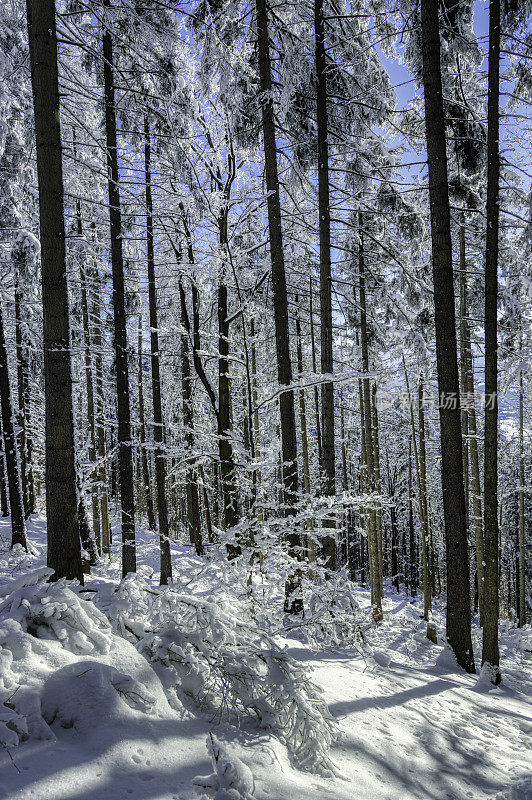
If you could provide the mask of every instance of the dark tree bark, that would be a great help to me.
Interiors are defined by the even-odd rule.
[[[239,518],[239,508],[235,482],[236,478],[233,449],[231,439],[232,422],[231,415],[231,394],[229,368],[229,333],[228,310],[228,293],[226,281],[226,266],[228,239],[228,204],[232,182],[235,176],[233,160],[229,176],[224,186],[218,172],[218,185],[223,194],[224,202],[218,219],[219,239],[222,262],[218,279],[217,302],[218,340],[218,436],[225,530],[229,530],[235,526]],[[227,543],[228,557],[233,558],[241,554],[241,546],[237,543]]]
[[[172,577],[172,572],[166,489],[166,464],[164,448],[164,434],[161,389],[157,299],[155,273],[152,188],[151,179],[151,152],[149,123],[147,117],[144,117],[144,144],[146,199],[147,253],[149,306],[151,341],[152,400],[153,404],[155,453],[155,470],[156,476],[158,521],[160,542],[160,583],[165,586]]]
[[[281,219],[280,192],[277,159],[277,148],[272,91],[273,86],[270,53],[267,0],[256,0],[256,12],[259,74],[262,97],[261,107],[267,200],[276,346],[278,380],[282,390],[280,397],[280,409],[282,464],[282,481],[284,489],[284,501],[287,515],[294,514],[298,493],[297,444],[294,399],[294,392],[286,388],[292,383],[292,370],[290,354],[288,305]],[[289,613],[300,613],[303,607],[299,575],[295,573],[288,579],[285,589],[285,610]],[[297,559],[302,558],[300,536],[296,529],[290,526],[288,545],[290,554]]]
[[[408,522],[409,540],[409,581],[410,595],[415,598],[417,594],[418,578],[417,553],[413,511],[413,496],[412,473],[412,433],[409,438],[408,476],[408,488],[409,510]]]
[[[85,374],[87,398],[87,415],[89,423],[89,461],[93,465],[91,475],[92,537],[89,530],[88,543],[92,542],[88,548],[85,542],[85,505],[84,500],[81,496],[81,488],[78,484],[79,499],[78,504],[78,515],[80,519],[80,536],[83,548],[90,554],[90,564],[94,564],[101,549],[101,532],[97,484],[98,475],[95,467],[96,457],[96,443],[93,375],[89,321],[87,279],[84,266],[80,265],[82,312],[84,340]],[[78,232],[81,237],[81,210],[78,204]]]
[[[17,374],[18,414],[17,416],[18,428],[18,450],[20,458],[20,464],[22,492],[25,520],[31,515],[28,473],[26,423],[26,412],[25,408],[26,394],[26,372],[27,368],[22,338],[21,299],[20,276],[16,275],[16,280],[14,297],[16,354]]]
[[[421,374],[418,389],[418,417],[419,439],[419,460],[418,471],[419,493],[422,534],[423,591],[424,599],[424,619],[428,621],[432,606],[431,578],[430,573],[429,531],[427,485],[425,417],[425,405],[424,382],[423,374]]]
[[[76,578],[83,581],[78,523],[73,410],[68,291],[66,269],[62,160],[55,10],[55,0],[27,0],[28,29],[34,113],[39,201],[44,335],[46,504],[47,512],[47,563],[55,572],[54,577]]]
[[[101,550],[101,531],[98,496],[96,461],[96,442],[93,365],[92,360],[92,347],[89,317],[87,276],[85,264],[81,262],[80,267],[81,299],[83,331],[85,377],[87,401],[87,414],[89,425],[89,460],[92,465],[91,478],[92,529],[95,546],[88,548],[85,542],[87,534],[84,516],[85,505],[81,496],[81,488],[78,475],[78,492],[79,496],[78,509],[81,542],[86,552],[91,552],[93,557],[92,564],[96,562],[97,557]],[[83,227],[80,201],[76,199],[76,212],[77,234],[81,243],[83,235]],[[75,129],[73,129],[74,155],[76,155],[75,142]]]
[[[3,311],[0,303],[0,398],[3,438],[6,460],[9,501],[11,512],[11,530],[12,536],[11,545],[20,544],[27,550],[21,478],[20,473],[20,464],[14,427],[14,416],[10,382],[3,318]]]
[[[462,452],[461,420],[453,279],[452,250],[445,131],[440,56],[440,38],[438,16],[438,0],[421,0],[422,55],[431,224],[437,368],[438,377],[440,429],[442,461],[442,484],[447,564],[447,637],[459,664],[468,672],[475,672],[471,636],[469,573]]]
[[[498,358],[497,327],[498,282],[499,190],[500,161],[499,150],[499,93],[501,0],[490,0],[488,80],[487,178],[485,280],[485,314],[484,327],[485,349],[485,392],[484,469],[484,554],[485,565],[484,579],[482,664],[490,671],[490,681],[495,684],[500,684],[498,632],[499,604],[499,546],[497,486],[498,482]]]
[[[467,427],[469,437],[469,448],[471,472],[471,484],[472,518],[475,541],[476,561],[476,584],[475,589],[480,616],[480,626],[483,624],[484,562],[482,495],[480,476],[476,411],[474,401],[474,369],[469,322],[468,298],[466,274],[467,267],[465,229],[462,223],[460,231],[461,309],[462,346],[465,372],[465,391],[469,403]]]
[[[365,281],[364,241],[361,220],[362,215],[359,213],[359,251],[358,255],[360,314],[360,338],[362,361],[362,370],[366,375],[362,381],[362,397],[364,412],[364,451],[366,471],[366,491],[371,493],[376,490],[374,434],[372,420],[370,380],[367,376],[369,372],[369,357],[367,323],[367,311]],[[373,502],[367,511],[367,531],[371,586],[371,602],[374,614],[377,618],[382,616],[382,579],[380,564],[376,511]]]
[[[183,411],[184,438],[187,450],[187,457],[191,457],[194,449],[194,421],[189,339],[187,333],[182,333],[181,338],[181,376]],[[202,539],[197,472],[193,463],[186,471],[187,515],[190,542],[194,545],[198,555],[204,555],[204,548]],[[210,510],[208,505],[207,498],[205,498],[205,506],[208,530],[210,525]],[[186,330],[182,312],[181,319],[182,327]]]
[[[327,86],[323,0],[314,0],[315,47],[315,62],[317,85],[317,91],[318,203],[320,260],[320,323],[321,371],[322,375],[333,375],[333,349],[331,255],[331,229],[329,183],[328,127],[327,102]],[[322,477],[324,495],[334,496],[336,492],[335,477],[334,389],[333,381],[321,384],[322,434],[321,461],[320,466]],[[326,568],[332,570],[336,569],[336,543],[334,535],[323,537],[322,552]],[[334,520],[324,520],[324,527],[334,527]]]
[[[221,274],[219,278],[217,294],[218,344],[218,433],[220,459],[220,466],[223,500],[224,526],[225,530],[230,530],[238,521],[239,513],[235,482],[235,469],[231,439],[231,396],[229,370],[229,335],[227,286],[225,282],[225,275]],[[235,557],[240,554],[241,548],[237,545],[230,543],[228,547],[228,553],[230,557]]]
[[[102,327],[100,305],[101,301],[100,280],[96,262],[93,271],[93,286],[94,292],[93,303],[95,367],[94,375],[95,395],[97,446],[99,465],[98,473],[99,485],[99,494],[101,521],[101,531],[102,551],[104,555],[110,556],[111,535],[109,519],[108,486],[106,460],[105,423],[105,402],[103,380]]]
[[[306,407],[305,391],[302,387],[299,391],[299,410],[301,437],[302,465],[302,481],[303,489],[306,495],[310,497],[311,489],[307,426]],[[301,381],[303,372],[303,351],[302,344],[301,325],[299,311],[296,311],[296,330],[297,366],[299,380]],[[315,561],[315,543],[312,534],[306,534],[306,548],[307,558],[309,562]],[[306,528],[312,527],[310,519],[306,521]],[[296,294],[295,301],[296,307],[298,307],[298,297]]]
[[[140,432],[140,458],[141,462],[140,467],[142,484],[144,489],[144,493],[149,530],[156,531],[156,526],[155,513],[146,445],[146,428],[143,373],[143,364],[144,360],[143,347],[143,323],[142,312],[139,316],[138,339],[138,397]]]
[[[127,339],[127,324],[125,304],[124,265],[122,242],[122,225],[120,199],[114,76],[113,43],[110,31],[106,27],[103,37],[105,120],[108,179],[108,191],[113,292],[114,340],[116,375],[118,431],[118,462],[122,520],[122,572],[123,576],[136,570],[134,480],[130,409]],[[110,7],[110,1],[106,0],[106,5]]]
[[[0,415],[0,449],[1,447],[0,456],[0,512],[2,517],[7,517],[9,514],[8,497],[6,479],[6,472],[4,455],[5,451],[3,438],[3,434],[1,422],[1,412]]]
[[[522,368],[520,372],[519,391],[519,522],[518,545],[518,590],[519,602],[517,611],[519,628],[526,625],[526,569],[525,518],[525,462],[524,439],[524,389],[523,372]],[[520,355],[522,352],[522,334],[520,340]]]
[[[309,307],[310,327],[311,341],[312,367],[313,373],[317,374],[316,348],[315,341],[314,323],[313,302],[313,282],[311,276],[309,280]],[[319,395],[318,386],[314,385],[314,398],[315,414],[318,463],[322,464],[322,447],[321,426],[319,404]]]

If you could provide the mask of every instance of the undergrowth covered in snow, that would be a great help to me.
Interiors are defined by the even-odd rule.
[[[2,668],[0,743],[11,746],[31,736],[51,736],[46,723],[51,719],[71,723],[70,712],[62,710],[58,692],[52,693],[58,702],[55,708],[37,687],[25,686],[21,679],[24,671],[32,669],[31,657],[42,655],[47,643],[53,642],[69,653],[81,656],[105,656],[111,649],[113,637],[119,636],[133,643],[138,652],[156,666],[171,705],[178,707],[181,699],[190,698],[200,710],[220,718],[225,715],[231,720],[251,717],[283,741],[298,768],[331,775],[334,769],[329,753],[335,734],[335,724],[307,670],[288,655],[266,631],[260,629],[243,606],[238,610],[210,601],[178,593],[174,587],[157,587],[141,576],[128,575],[110,597],[101,599],[98,592],[85,592],[74,582],[60,581],[49,584],[50,570],[42,568],[4,585],[0,613],[0,661]],[[71,679],[92,673],[93,680],[103,679],[131,705],[142,711],[149,711],[155,703],[147,690],[111,666],[92,665],[86,670],[77,663],[61,680]]]
[[[121,579],[119,558],[100,561],[83,587],[68,581],[49,582],[42,526],[30,554],[0,546],[0,750],[12,789],[8,797],[85,800],[105,800],[129,796],[129,785],[138,800],[149,796],[162,800],[322,800],[324,796],[352,800],[354,786],[362,800],[401,800],[473,797],[528,800],[532,786],[526,778],[524,743],[532,733],[524,697],[532,691],[532,631],[501,620],[500,644],[504,683],[497,690],[460,671],[444,641],[444,600],[433,603],[439,644],[429,642],[418,601],[388,591],[383,620],[377,627],[371,619],[369,591],[351,583],[343,572],[331,580],[317,570],[303,578],[305,615],[296,619],[282,614],[283,586],[289,564],[266,560],[251,566],[245,558],[229,565],[223,551],[202,559],[174,544],[175,582],[167,587],[158,586],[156,545],[148,533],[138,538],[139,573]],[[24,779],[29,759],[36,776],[49,774],[49,782]],[[473,641],[478,663],[482,631],[474,626]],[[83,787],[78,794],[71,792],[71,782]]]

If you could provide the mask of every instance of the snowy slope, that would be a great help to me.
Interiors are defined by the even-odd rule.
[[[369,634],[367,648],[312,650],[301,638],[279,639],[296,661],[311,669],[341,730],[332,752],[338,776],[328,778],[296,769],[285,746],[272,734],[244,721],[239,727],[201,713],[168,692],[161,682],[161,674],[130,642],[115,633],[100,611],[90,612],[91,603],[80,603],[89,610],[82,637],[75,636],[64,647],[52,638],[31,639],[31,653],[23,642],[13,661],[3,668],[2,678],[11,678],[28,697],[38,696],[47,727],[36,737],[0,749],[0,797],[6,800],[120,800],[129,798],[161,800],[197,800],[217,796],[217,800],[324,800],[382,800],[493,798],[500,800],[532,800],[532,717],[530,703],[532,684],[530,631],[502,630],[503,686],[489,689],[480,678],[459,673],[447,651],[427,641],[417,608],[403,599],[388,596],[384,624]],[[6,550],[7,522],[2,519],[4,545],[0,553],[0,592],[43,564],[44,523],[33,521],[30,534],[36,552],[32,557]],[[175,546],[176,583],[196,597],[211,594],[215,567],[207,568],[184,548]],[[118,560],[97,569],[85,588],[111,594],[119,579]],[[156,538],[146,535],[139,543],[140,570],[148,576],[157,564]],[[211,732],[220,749],[219,776],[212,749],[205,745]],[[225,574],[219,577],[226,601],[232,590]],[[369,605],[366,591],[358,590],[360,604]],[[215,783],[195,780],[209,775]]]

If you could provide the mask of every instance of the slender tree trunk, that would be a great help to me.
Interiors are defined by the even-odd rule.
[[[524,399],[523,372],[522,369],[520,373],[519,390],[519,568],[518,575],[519,597],[518,619],[519,627],[526,625],[526,562],[525,539],[525,480],[524,457]],[[520,350],[522,353],[522,338],[520,341]]]
[[[181,376],[182,392],[184,436],[186,447],[187,457],[191,457],[194,449],[194,420],[192,396],[192,385],[188,335],[184,332],[181,336]],[[190,541],[194,546],[198,555],[204,555],[204,550],[201,532],[201,523],[199,507],[199,498],[196,469],[193,464],[187,469],[186,476],[187,498],[187,517]],[[207,522],[210,526],[210,510],[205,496]],[[185,328],[183,318],[180,323]]]
[[[227,286],[225,282],[225,275],[220,275],[218,286],[217,304],[218,320],[218,396],[219,400],[218,411],[218,436],[222,490],[224,525],[225,530],[230,530],[236,525],[239,518],[239,511],[235,480],[235,470],[234,457],[231,439],[232,422],[231,417],[231,395],[229,371],[229,344],[228,301]],[[229,543],[227,547],[229,558],[237,557],[242,552],[239,543]],[[224,240],[221,244],[225,244],[225,235],[221,233]]]
[[[341,449],[341,461],[342,489],[347,495],[348,489],[347,446],[345,425],[344,402],[343,392],[341,389],[340,394],[340,427]],[[349,532],[350,526],[349,522],[351,511],[344,503],[344,508],[342,530],[342,539],[339,548],[339,562],[341,566],[349,563]]]
[[[412,470],[412,449],[413,433],[409,438],[408,476],[408,493],[409,515],[408,519],[409,541],[409,574],[410,596],[415,597],[417,593],[418,579],[418,573],[414,522],[413,509],[413,493]]]
[[[109,517],[108,487],[107,478],[105,431],[105,403],[103,381],[103,367],[102,334],[100,304],[101,300],[100,283],[100,278],[96,264],[94,264],[93,285],[94,298],[93,303],[94,332],[96,416],[97,422],[96,428],[98,461],[98,484],[100,505],[102,550],[104,555],[110,556],[111,537]]]
[[[20,276],[17,274],[14,294],[16,355],[17,371],[18,415],[17,421],[19,430],[18,441],[18,450],[19,454],[23,503],[25,520],[30,516],[30,502],[28,486],[28,471],[25,402],[25,356],[22,338],[21,301]]]
[[[499,604],[499,533],[497,517],[498,455],[498,375],[497,330],[499,202],[499,80],[500,58],[500,29],[501,19],[500,0],[490,0],[488,85],[487,177],[485,283],[485,395],[484,470],[484,542],[485,576],[483,615],[483,638],[482,663],[489,670],[491,683],[500,684],[498,632]]]
[[[302,387],[299,391],[299,408],[301,439],[302,463],[302,479],[303,489],[306,495],[310,496],[311,489],[310,480],[310,472],[306,408],[305,391]],[[297,363],[298,377],[301,381],[303,373],[303,357],[301,327],[299,312],[296,312],[296,321]],[[309,562],[315,561],[315,543],[312,535],[307,534],[306,538],[307,542],[307,557]],[[307,528],[311,528],[311,520],[307,520]],[[298,306],[298,296],[296,295],[295,302],[297,308]]]
[[[442,487],[447,561],[447,637],[459,664],[468,672],[475,672],[471,635],[469,572],[465,501],[462,462],[462,443],[453,277],[452,252],[445,130],[440,57],[440,41],[438,15],[438,0],[421,0],[421,27],[426,136],[428,164],[435,316],[437,370],[438,378],[441,451],[442,455]]]
[[[395,505],[390,507],[391,537],[392,582],[397,594],[400,590],[399,567],[399,536],[397,524],[397,514]],[[392,494],[392,501],[394,499]]]
[[[9,499],[11,514],[11,530],[12,536],[11,547],[17,544],[21,545],[27,550],[24,513],[22,493],[22,485],[20,475],[20,464],[14,427],[14,416],[9,374],[2,307],[0,303],[0,398],[3,438],[6,459]]]
[[[91,475],[91,493],[93,544],[88,540],[92,539],[86,530],[85,507],[81,497],[81,487],[78,478],[78,493],[80,497],[78,504],[78,515],[80,519],[80,538],[85,550],[92,553],[90,563],[94,564],[101,549],[101,532],[97,481],[98,477],[95,466],[96,458],[96,439],[95,416],[94,389],[91,340],[89,314],[87,276],[84,263],[80,263],[80,277],[84,354],[85,377],[87,404],[87,415],[89,423],[89,460],[92,466]],[[83,230],[80,200],[76,200],[76,213],[77,235],[81,244],[83,236]],[[90,545],[89,549],[84,543],[84,538]],[[73,129],[73,139],[75,144],[75,128]],[[76,155],[75,145],[74,143],[74,155]]]
[[[425,403],[423,374],[421,374],[418,389],[418,417],[419,439],[419,482],[422,537],[423,583],[424,605],[424,618],[427,622],[432,607],[430,565],[430,551],[427,488],[426,453],[425,419],[424,404]]]
[[[313,285],[312,276],[310,276],[309,283],[309,308],[310,326],[311,342],[312,364],[313,375],[317,375],[316,347],[315,342],[313,303]],[[315,417],[316,427],[316,432],[318,459],[318,463],[322,464],[322,446],[321,425],[319,405],[319,395],[318,386],[314,385],[314,392]]]
[[[44,329],[45,431],[47,534],[47,565],[54,570],[54,577],[76,578],[83,581],[78,523],[73,406],[68,293],[66,271],[62,160],[55,10],[55,0],[27,0],[28,32],[33,97],[39,201],[43,314]]]
[[[366,450],[365,427],[364,401],[363,396],[363,383],[361,377],[358,380],[358,391],[360,422],[360,476],[359,483],[360,493],[366,492],[368,483],[367,476]],[[364,507],[360,505],[359,518],[361,531],[360,536],[360,555],[361,585],[365,585],[365,548],[364,539],[362,532],[366,516]],[[360,345],[358,327],[355,332],[357,349]],[[356,290],[354,284],[354,299],[356,305]]]
[[[122,573],[124,577],[130,572],[136,572],[135,516],[133,461],[129,389],[127,323],[125,304],[124,267],[122,240],[123,235],[120,200],[114,74],[113,43],[110,31],[105,29],[103,39],[105,108],[105,123],[108,177],[108,190],[113,291],[114,337],[116,372],[118,430],[118,459],[122,521]],[[109,0],[105,0],[105,5],[110,6]]]
[[[85,376],[87,400],[87,415],[89,423],[89,460],[92,466],[91,475],[92,528],[97,551],[101,551],[101,532],[97,481],[98,475],[95,467],[96,459],[96,438],[94,392],[91,339],[90,334],[88,300],[87,278],[84,265],[80,265],[82,312],[84,343]],[[78,234],[82,236],[81,223],[81,209],[78,203]]]
[[[468,350],[467,344],[468,334],[468,323],[466,315],[466,284],[465,233],[464,226],[460,225],[460,273],[459,277],[460,297],[460,391],[466,408],[462,407],[462,443],[464,486],[466,517],[466,529],[469,535],[470,522],[469,509],[470,502],[469,481],[469,408],[469,402],[467,394]]]
[[[256,12],[259,74],[260,78],[262,121],[269,230],[277,362],[279,383],[284,390],[280,396],[280,408],[283,486],[287,515],[295,513],[298,491],[297,448],[294,399],[294,392],[286,388],[292,383],[292,372],[289,343],[289,328],[288,305],[282,231],[279,182],[277,162],[277,149],[272,92],[272,80],[268,26],[267,0],[256,0]],[[297,571],[287,581],[285,589],[285,610],[289,613],[300,613],[303,607],[300,576]],[[290,525],[288,536],[289,554],[298,559],[302,558],[300,537],[296,528]]]
[[[146,115],[144,121],[144,139],[146,210],[148,286],[150,327],[153,414],[154,420],[155,466],[158,523],[160,542],[160,583],[165,586],[172,577],[172,569],[168,522],[168,514],[166,490],[166,464],[164,448],[164,435],[161,390],[158,317],[154,253],[153,208],[151,174],[151,148],[149,123]]]
[[[329,184],[328,128],[327,109],[327,90],[325,40],[325,26],[323,12],[323,0],[314,0],[315,50],[315,62],[317,86],[317,141],[319,242],[320,252],[320,323],[321,375],[333,375],[333,348],[331,258],[331,230]],[[324,495],[334,496],[336,492],[335,479],[334,391],[333,381],[321,384],[322,434],[322,460],[320,464]],[[335,570],[337,561],[335,535],[323,537],[322,550],[325,566],[331,570]],[[324,527],[334,527],[334,519],[324,519]]]
[[[373,382],[372,389],[372,434],[374,449],[374,459],[375,488],[379,495],[382,490],[381,479],[380,458],[379,432],[377,402],[377,385]],[[382,509],[379,503],[376,509],[376,531],[379,566],[379,585],[382,595],[383,577],[383,538],[382,515]]]
[[[480,476],[475,402],[474,369],[468,314],[469,314],[468,303],[467,283],[465,276],[467,267],[465,243],[465,229],[463,224],[460,228],[460,253],[461,273],[464,277],[464,282],[461,294],[463,340],[462,345],[465,356],[465,390],[467,401],[469,447],[471,474],[471,492],[472,518],[475,541],[478,602],[481,627],[483,623],[484,562],[482,495]]]
[[[213,543],[215,539],[214,533],[212,527],[212,522],[209,498],[203,467],[200,464],[199,469],[199,476],[203,493],[203,501],[205,512],[205,521],[207,533],[207,536],[209,543]]]
[[[217,400],[215,392],[205,372],[200,356],[201,343],[200,339],[199,296],[196,283],[192,279],[192,328],[188,315],[184,290],[181,282],[179,286],[182,321],[192,341],[192,351],[194,367],[208,395],[217,423],[219,466],[221,480],[222,496],[223,526],[226,531],[232,528],[238,523],[239,513],[235,482],[235,463],[230,432],[232,427],[231,418],[231,402],[229,372],[229,332],[227,302],[227,288],[223,280],[219,281],[217,296],[217,309],[219,340],[218,357],[219,396]],[[182,206],[182,220],[185,234],[189,264],[195,263],[191,237],[183,207]],[[225,249],[227,245],[227,216],[225,210],[219,219],[219,245]],[[240,544],[227,543],[228,558],[237,557],[241,551]],[[215,496],[216,509],[214,518],[218,519],[218,489]],[[215,480],[218,487],[218,473]]]
[[[259,448],[260,434],[258,404],[257,381],[257,363],[255,337],[255,327],[254,320],[252,317],[250,322],[251,344],[251,362],[252,384],[252,400],[253,410],[252,419],[253,437],[255,452],[255,459],[259,460],[260,456]],[[254,491],[254,504],[256,516],[258,521],[262,521],[263,517],[263,512],[260,495],[261,489],[261,474],[260,470],[257,466],[253,471]]]
[[[146,445],[147,444],[146,429],[143,373],[143,364],[144,360],[143,351],[143,326],[142,313],[139,314],[138,333],[138,396],[140,431],[140,466],[141,480],[144,490],[149,529],[153,531],[157,529],[155,517],[155,513]]]
[[[7,517],[9,514],[8,497],[6,481],[6,472],[4,454],[5,454],[5,450],[2,427],[1,420],[1,412],[0,415],[0,449],[1,447],[0,456],[0,512],[2,517]]]
[[[363,233],[361,223],[361,214],[359,214],[359,256],[358,260],[359,274],[360,324],[360,336],[362,360],[362,369],[366,376],[362,380],[362,395],[364,411],[364,437],[367,491],[371,494],[375,492],[375,467],[370,380],[368,375],[369,371],[369,358],[367,324],[367,314],[365,280],[364,247]],[[377,534],[377,517],[373,500],[367,511],[367,531],[371,586],[371,601],[374,615],[379,619],[382,615],[382,585]]]

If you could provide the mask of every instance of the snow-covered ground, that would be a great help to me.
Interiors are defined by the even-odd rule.
[[[478,678],[458,671],[447,649],[427,641],[418,608],[396,594],[386,597],[384,623],[368,633],[366,647],[311,649],[302,638],[276,638],[298,664],[311,671],[340,730],[331,752],[337,775],[329,777],[297,769],[287,747],[269,731],[260,729],[243,715],[239,726],[224,715],[208,716],[171,689],[167,671],[158,667],[117,631],[87,597],[98,596],[100,607],[121,618],[112,604],[119,578],[119,559],[100,565],[87,580],[84,594],[69,593],[73,606],[60,602],[66,589],[48,591],[46,583],[17,590],[23,576],[37,571],[44,563],[44,522],[34,519],[29,529],[34,554],[13,553],[7,548],[8,520],[0,521],[0,701],[0,726],[4,722],[4,746],[0,748],[0,799],[5,800],[127,800],[201,800],[216,796],[217,800],[382,800],[493,798],[500,800],[532,800],[532,637],[530,629],[501,628],[503,686],[494,689]],[[236,608],[238,588],[231,586],[230,572],[221,561],[206,566],[185,547],[174,546],[175,584],[183,595],[213,601],[225,609]],[[139,538],[139,571],[149,579],[157,561],[156,536],[145,534]],[[18,620],[29,619],[31,602],[41,608],[43,624],[22,634]],[[360,605],[367,608],[369,597],[362,589],[356,591]],[[45,620],[61,618],[68,623],[57,623],[52,636]]]

